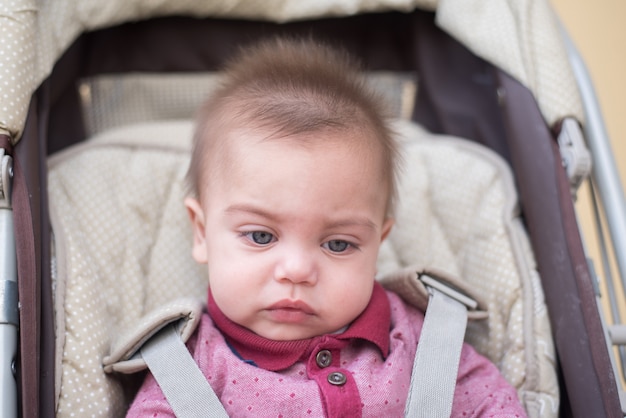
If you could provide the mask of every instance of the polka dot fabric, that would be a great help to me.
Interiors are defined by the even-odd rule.
[[[173,138],[190,139],[190,125],[186,124],[181,131],[180,126],[148,132],[148,144],[139,142],[107,143],[108,139],[120,137],[116,134],[105,136],[50,161],[49,189],[57,260],[57,291],[55,296],[58,364],[57,368],[58,416],[120,416],[127,407],[120,383],[113,377],[105,375],[102,369],[102,357],[109,351],[113,338],[137,324],[145,314],[172,299],[183,297],[205,297],[207,285],[206,271],[191,260],[191,233],[183,204],[183,181],[188,159],[185,142],[175,142]]]
[[[0,4],[0,132],[12,134],[19,130],[24,122],[31,95],[39,81],[36,77],[36,33],[34,28],[37,17],[37,8],[35,0],[3,0]]]
[[[184,178],[192,127],[190,121],[156,123],[119,128],[51,158],[50,163],[49,191],[58,267],[56,300],[58,416],[118,417],[129,405],[118,377],[103,373],[101,361],[110,351],[113,339],[141,321],[142,317],[172,299],[188,296],[205,298],[207,281],[204,270],[190,259],[191,233],[182,203]],[[395,129],[404,138],[407,164],[402,182],[396,227],[381,249],[378,272],[382,275],[413,264],[433,266],[467,280],[488,305],[490,319],[470,323],[466,340],[492,360],[514,386],[531,417],[556,417],[559,395],[554,368],[554,354],[547,314],[531,251],[516,213],[516,199],[509,171],[498,157],[478,146],[453,138],[428,139],[432,136],[409,122],[399,122]]]

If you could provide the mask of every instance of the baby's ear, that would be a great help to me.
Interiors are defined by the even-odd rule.
[[[206,234],[204,213],[200,204],[196,198],[187,197],[184,201],[192,225],[193,239],[192,255],[195,261],[202,264],[207,264],[207,259]]]
[[[384,222],[382,227],[381,234],[381,242],[385,240],[390,232],[392,228],[395,223],[395,219],[391,218],[387,218]]]

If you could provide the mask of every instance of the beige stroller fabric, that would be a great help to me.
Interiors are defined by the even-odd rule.
[[[0,3],[0,37],[0,55],[3,59],[0,68],[0,133],[8,133],[16,143],[22,131],[31,95],[39,85],[50,73],[55,62],[81,33],[126,22],[170,15],[184,15],[204,17],[238,18],[279,22],[312,18],[348,16],[359,13],[394,10],[408,12],[417,8],[436,11],[436,21],[445,30],[481,57],[495,64],[518,79],[534,93],[547,122],[551,125],[565,116],[571,116],[583,121],[582,105],[559,32],[558,23],[548,0],[297,0],[230,0],[208,1],[184,0],[170,1],[156,0],[113,0],[105,2],[94,0],[7,0]]]
[[[204,300],[207,283],[206,271],[191,260],[191,233],[182,202],[184,194],[183,179],[187,164],[192,125],[188,120],[137,125],[113,130],[53,157],[50,161],[49,192],[56,253],[57,414],[62,417],[82,410],[91,416],[114,417],[122,415],[128,403],[118,375],[105,375],[102,366],[103,358],[116,348],[116,338],[137,324],[147,314],[182,296]],[[429,134],[410,122],[398,122],[397,128],[405,143],[407,169],[402,179],[397,224],[381,251],[378,268],[381,277],[410,265],[426,265],[460,277],[482,297],[489,310],[489,319],[470,323],[466,339],[499,366],[504,376],[514,385],[531,417],[557,417],[559,397],[550,329],[539,280],[525,234],[517,217],[516,197],[508,167],[495,154],[469,142],[443,136],[433,140]]]

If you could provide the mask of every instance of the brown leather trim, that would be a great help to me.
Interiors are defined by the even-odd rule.
[[[40,250],[38,245],[40,241],[39,202],[40,202],[39,175],[40,170],[38,144],[32,141],[20,141],[14,151],[13,207],[18,274],[18,283],[20,307],[20,327],[19,338],[20,348],[18,364],[18,377],[22,416],[29,417],[39,416],[39,403],[33,400],[39,399],[39,364],[40,310]],[[24,132],[37,129],[35,118],[29,117]],[[31,104],[31,112],[35,114],[36,99]]]
[[[4,134],[0,134],[0,149],[4,149],[7,155],[13,155],[13,147],[10,136]]]
[[[604,343],[605,337],[596,296],[596,288],[593,283],[594,278],[591,273],[583,246],[574,206],[570,190],[569,181],[562,165],[558,164],[554,166],[559,189],[563,229],[567,243],[567,247],[576,281],[581,308],[587,332],[592,362],[597,374],[597,378],[600,382],[601,394],[607,409],[607,417],[623,417],[619,401],[619,393],[612,367],[607,345]],[[555,158],[560,158],[560,153],[557,143],[553,140],[552,145]]]
[[[518,186],[524,214],[541,276],[563,379],[562,392],[569,403],[562,412],[562,416],[587,417],[621,417],[621,411],[611,365],[608,360],[601,322],[599,318],[592,284],[575,221],[573,205],[557,147],[531,93],[508,75],[499,71],[498,76],[505,91],[504,113],[513,166],[517,174]]]

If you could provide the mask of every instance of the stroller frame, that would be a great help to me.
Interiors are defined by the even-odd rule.
[[[224,58],[239,45],[261,37],[277,34],[313,35],[323,40],[343,45],[361,58],[370,70],[415,71],[419,74],[419,86],[412,118],[432,131],[466,138],[488,146],[509,162],[514,171],[523,213],[537,261],[549,309],[562,380],[562,416],[623,416],[596,298],[594,283],[579,235],[567,176],[562,166],[558,145],[529,90],[503,71],[480,59],[434,25],[434,13],[417,11],[406,14],[395,12],[280,24],[230,20],[172,17],[125,24],[84,34],[68,49],[33,97],[21,142],[15,147],[13,159],[33,162],[25,170],[17,169],[13,187],[32,192],[27,198],[13,199],[16,230],[29,225],[27,232],[16,236],[19,297],[21,306],[19,342],[21,347],[18,372],[22,416],[54,416],[54,331],[50,269],[50,231],[47,208],[45,163],[47,155],[86,138],[84,122],[75,116],[80,114],[80,98],[75,86],[80,78],[128,71],[154,72],[210,71],[219,68]]]

